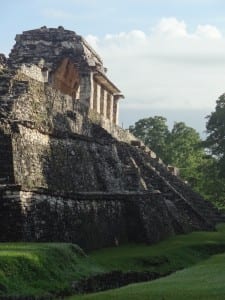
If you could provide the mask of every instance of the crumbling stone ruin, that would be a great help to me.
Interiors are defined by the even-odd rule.
[[[50,241],[73,242],[87,249],[91,249],[128,242],[142,242],[153,243],[171,235],[198,230],[212,230],[217,222],[224,220],[215,207],[191,190],[189,186],[172,173],[155,154],[127,131],[118,126],[118,102],[123,96],[118,88],[107,76],[102,60],[98,55],[82,37],[73,32],[60,27],[56,29],[43,27],[35,30],[26,31],[16,37],[16,42],[7,60],[4,55],[0,56],[0,241]]]

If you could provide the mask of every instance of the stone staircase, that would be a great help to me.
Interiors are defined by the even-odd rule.
[[[217,208],[210,202],[205,200],[197,193],[193,191],[189,185],[184,182],[178,177],[169,172],[167,167],[150,149],[135,141],[133,144],[133,150],[130,151],[137,164],[141,170],[141,174],[148,188],[152,188],[161,192],[164,198],[170,204],[169,206],[173,205],[181,211],[183,211],[186,219],[183,223],[186,224],[191,223],[194,228],[201,227],[202,223],[208,224],[210,229],[211,224],[215,225],[216,223],[225,222],[225,215],[221,214]]]
[[[206,200],[200,195],[191,189],[191,187],[186,183],[179,178],[179,177],[175,176],[169,172],[167,172],[166,168],[163,166],[154,162],[156,168],[160,173],[162,176],[167,178],[172,184],[176,189],[178,191],[184,195],[188,202],[189,201],[198,211],[202,212],[201,213],[206,219],[209,218],[215,223],[225,222],[225,215],[220,212],[219,211],[212,203]]]

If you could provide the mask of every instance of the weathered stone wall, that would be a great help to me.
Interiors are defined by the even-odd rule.
[[[113,191],[130,190],[132,185],[136,188],[143,189],[138,174],[134,174],[133,178],[129,181],[125,175],[127,166],[118,157],[117,142],[111,137],[114,136],[119,140],[128,142],[132,139],[135,139],[130,133],[109,122],[104,122],[97,114],[96,119],[90,113],[84,105],[46,84],[28,77],[24,72],[18,71],[14,81],[16,83],[23,83],[25,87],[13,102],[13,108],[11,112],[11,117],[13,124],[17,127],[17,131],[13,135],[14,166],[16,182],[25,187],[49,187],[56,190],[89,191]],[[104,127],[110,132],[111,130],[112,136],[107,132]],[[124,155],[129,158],[129,152]],[[104,123],[105,126],[99,126]],[[133,173],[137,173],[135,169]]]
[[[57,192],[46,189],[20,190],[20,187],[15,185],[9,185],[0,187],[0,235],[1,241],[15,241],[68,242],[76,243],[86,249],[93,249],[103,247],[116,245],[128,242],[137,242],[154,243],[174,234],[188,232],[199,228],[206,229],[210,229],[207,224],[203,225],[200,220],[196,228],[197,223],[187,222],[187,218],[194,218],[193,212],[184,210],[175,206],[171,201],[167,201],[161,193],[152,192],[146,192],[104,193],[100,192],[92,193],[73,193]]]
[[[0,95],[0,104],[4,101],[6,106],[9,105],[10,118],[14,120],[27,121],[32,123],[34,127],[39,129],[47,133],[54,131],[70,132],[88,136],[95,138],[95,127],[93,124],[100,126],[99,131],[103,128],[113,137],[120,141],[129,143],[134,140],[138,140],[132,134],[111,122],[98,113],[91,110],[83,103],[76,99],[68,95],[63,94],[58,90],[44,83],[45,79],[39,67],[26,67],[22,65],[14,78],[10,81],[7,73],[4,78],[4,83],[5,95]]]
[[[28,65],[22,64],[19,70],[19,72],[23,73],[23,74],[28,76],[28,77],[44,83],[44,82],[48,82],[48,78],[46,74],[46,72],[42,71],[42,69],[36,65]]]
[[[128,242],[141,242],[154,243],[175,233],[168,211],[162,199],[161,195],[148,193],[144,194],[131,193],[119,194],[102,193],[60,194],[45,190],[33,192],[27,191],[20,191],[19,186],[7,186],[4,190],[0,190],[0,204],[1,208],[0,213],[0,229],[1,241],[15,241],[19,240],[44,242],[48,241],[57,242],[70,242],[75,243],[86,249],[93,249],[103,247],[116,245]],[[154,213],[159,210],[159,214]]]
[[[7,60],[4,54],[0,53],[0,70],[6,67],[7,63]]]
[[[44,242],[48,241],[72,242],[77,244],[86,249],[92,249],[112,245],[119,241],[123,242],[127,241],[126,225],[124,215],[124,208],[122,203],[116,199],[112,199],[109,201],[103,197],[99,200],[98,195],[76,196],[72,199],[71,196],[64,197],[26,192],[21,192],[21,197],[24,216],[25,218],[23,236],[24,240],[29,241],[40,241]]]
[[[50,72],[55,70],[62,58],[67,57],[72,57],[75,61],[80,59],[81,68],[87,68],[88,66],[83,57],[84,52],[81,40],[81,37],[74,32],[73,31],[65,30],[62,28],[49,28],[43,27],[36,30],[32,30],[26,31],[16,36],[16,43],[13,48],[9,56],[9,63],[10,67],[15,68],[19,68],[23,64],[44,65]]]
[[[16,182],[26,188],[42,187],[49,188],[53,190],[70,191],[114,191],[123,190],[123,182],[121,179],[122,172],[120,162],[118,159],[117,150],[114,144],[101,144],[82,136],[74,138],[67,138],[55,136],[51,137],[34,129],[30,129],[20,125],[18,134],[15,133],[13,137],[14,162],[15,176]]]
[[[120,242],[133,241],[142,241],[155,242],[171,234],[187,232],[193,230],[212,229],[214,223],[213,216],[208,220],[205,214],[194,205],[187,192],[178,191],[167,177],[167,168],[163,164],[152,158],[152,154],[143,149],[139,141],[135,141],[133,146],[123,142],[119,142],[120,139],[127,142],[134,141],[133,136],[114,125],[116,140],[98,123],[99,119],[94,120],[86,108],[78,102],[42,82],[28,78],[26,74],[18,72],[15,78],[10,82],[10,86],[15,92],[11,102],[10,118],[5,119],[10,135],[9,142],[13,147],[13,163],[15,182],[23,187],[19,197],[13,193],[10,199],[15,199],[17,215],[21,204],[18,199],[22,199],[23,207],[19,236],[26,240],[37,240],[74,241],[86,248],[91,248],[114,245],[115,241],[115,233],[118,232]],[[70,193],[84,192],[89,194],[82,198],[65,196],[65,192]],[[159,190],[158,196],[145,196],[144,191],[153,192]],[[45,193],[33,192],[39,187],[46,188]],[[7,207],[14,207],[14,203],[7,200]],[[62,226],[65,237],[59,234],[59,229]],[[9,222],[8,230],[12,230],[14,224]],[[109,192],[111,196],[102,196],[102,192]],[[109,223],[104,223],[106,215]],[[96,242],[92,239],[97,234]],[[82,234],[88,235],[87,240]],[[133,191],[133,196],[127,191]],[[64,192],[64,196],[57,195]],[[4,97],[8,99],[7,92]],[[115,193],[123,195],[118,197]]]
[[[89,117],[92,122],[99,126],[103,128],[109,133],[116,139],[119,141],[125,142],[127,143],[131,143],[131,141],[138,141],[138,140],[133,134],[117,125],[113,123],[109,120],[105,118],[100,114],[93,110],[90,110],[89,113]]]
[[[74,32],[66,30],[61,27],[57,28],[49,28],[43,27],[36,30],[26,31],[16,37],[16,42],[9,56],[8,64],[13,70],[24,69],[23,72],[28,75],[30,67],[30,77],[42,81],[47,82],[55,88],[62,92],[63,94],[72,96],[73,99],[77,99],[87,107],[95,110],[113,123],[118,124],[118,100],[123,96],[120,91],[106,76],[106,70],[101,59],[98,55],[85,40]],[[100,94],[93,90],[98,81],[98,91],[100,88]],[[36,72],[39,67],[41,73]],[[94,101],[99,103],[94,106]]]
[[[24,73],[18,72],[15,79],[19,82],[25,82],[29,83],[26,91],[22,92],[21,93],[14,102],[12,114],[12,119],[21,120],[27,120],[33,123],[33,127],[37,128],[44,132],[49,133],[56,131],[69,132],[86,135],[91,135],[91,125],[87,118],[88,114],[88,109],[78,101],[72,98],[71,96],[63,94],[58,90],[53,88],[49,85],[30,78],[26,75]]]

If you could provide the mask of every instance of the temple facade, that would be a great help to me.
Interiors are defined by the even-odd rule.
[[[116,125],[118,121],[118,100],[123,97],[120,91],[108,78],[101,59],[82,37],[73,32],[60,27],[55,29],[43,27],[35,30],[26,31],[16,37],[16,42],[8,58],[0,54],[0,241],[15,241],[64,242],[75,243],[86,250],[132,242],[153,243],[173,235],[198,230],[212,230],[217,222],[224,222],[225,218],[218,210],[196,193],[171,170],[164,164],[158,156],[130,133]]]
[[[118,124],[119,101],[123,96],[117,86],[109,80],[106,74],[106,70],[101,59],[84,38],[72,31],[66,30],[62,27],[54,28],[43,27],[35,30],[26,31],[21,34],[16,36],[16,43],[10,55],[9,62],[12,67],[19,68],[26,74],[37,80],[49,83],[55,88],[65,94],[70,96],[74,101],[78,101],[86,106],[93,112],[114,124]]]

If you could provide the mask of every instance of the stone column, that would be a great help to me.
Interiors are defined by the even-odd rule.
[[[89,108],[92,109],[94,108],[94,99],[95,95],[93,94],[95,94],[94,89],[94,82],[93,73],[91,73],[90,76],[90,97]]]
[[[104,98],[104,90],[102,86],[101,85],[100,94],[100,113],[103,117],[104,115],[104,103],[105,105],[104,101],[105,103]]]
[[[81,74],[80,87],[80,101],[86,105],[86,106],[91,107],[91,89],[91,79],[89,74]]]
[[[107,97],[108,93],[105,89],[104,91],[104,105],[103,114],[104,118],[107,118]]]
[[[118,125],[118,118],[119,112],[118,103],[119,97],[118,95],[114,95],[113,104],[113,123],[117,125]]]
[[[113,95],[109,93],[107,95],[107,119],[109,119],[112,123],[113,119]]]
[[[97,82],[97,111],[100,115],[100,110],[101,96],[101,87]]]
[[[96,113],[97,111],[97,84],[94,80],[93,87],[93,109]]]

